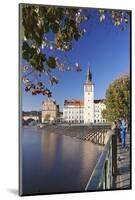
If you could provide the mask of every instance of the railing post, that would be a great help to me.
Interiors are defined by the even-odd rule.
[[[110,143],[108,152],[108,156],[106,162],[106,181],[107,179],[106,185],[106,189],[111,189],[112,187],[112,142],[110,139]]]
[[[85,191],[90,190],[94,190],[103,189],[101,190],[109,189],[113,188],[113,181],[117,171],[117,135],[115,134],[112,135],[112,131],[109,131],[106,139],[108,140],[104,141],[105,139],[105,132],[106,130],[102,129],[104,130],[99,130],[99,134],[96,134],[96,138],[99,138],[101,143],[105,143],[104,149],[100,157],[88,182],[86,186]]]
[[[112,188],[113,184],[112,170],[112,139],[110,142],[110,148],[109,149],[110,153],[110,157],[109,162],[110,160],[109,164],[110,168],[110,188]]]
[[[117,131],[115,127],[114,132],[112,136],[112,169],[113,183],[113,188],[115,186],[115,182],[117,173],[117,133],[116,135]]]

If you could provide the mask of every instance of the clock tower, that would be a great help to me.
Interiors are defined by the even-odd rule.
[[[86,80],[84,86],[84,122],[85,124],[94,123],[94,85],[92,81],[92,75],[90,71],[90,67],[88,65],[88,68],[86,76]]]

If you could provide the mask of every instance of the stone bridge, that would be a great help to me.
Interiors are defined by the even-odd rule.
[[[22,119],[26,121],[29,119],[32,119],[36,121],[39,121],[39,116],[29,115],[25,116],[23,116]]]

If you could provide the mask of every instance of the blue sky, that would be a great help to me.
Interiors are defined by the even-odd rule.
[[[95,85],[95,99],[104,98],[106,90],[111,82],[117,78],[122,74],[129,73],[130,67],[130,28],[129,24],[124,31],[121,31],[116,27],[111,24],[109,20],[101,23],[97,20],[97,16],[94,12],[92,19],[84,23],[83,27],[85,27],[87,31],[84,37],[79,40],[79,41],[74,43],[74,49],[67,54],[68,58],[73,64],[77,62],[81,64],[82,68],[82,72],[77,72],[73,71],[69,72],[61,72],[54,69],[54,74],[56,74],[59,80],[58,84],[54,86],[49,86],[53,94],[53,98],[55,99],[62,109],[64,100],[67,99],[83,99],[83,85],[85,81],[86,72],[88,67],[88,62],[90,65],[90,69],[92,73],[92,78]],[[31,95],[31,93],[25,92],[22,88],[22,109],[26,111],[33,110],[40,110],[42,101],[46,99],[46,97],[42,95]],[[51,54],[53,55],[53,50]]]

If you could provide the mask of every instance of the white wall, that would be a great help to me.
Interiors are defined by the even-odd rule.
[[[88,84],[86,85],[85,83],[84,88],[84,122],[85,124],[89,123],[93,123],[94,121],[94,86],[93,84],[89,85]]]
[[[82,122],[82,121],[84,117],[83,118],[84,114],[84,111],[83,113],[84,108],[82,107],[75,106],[77,107],[73,106],[66,106],[65,108],[64,106],[63,113],[63,120],[69,122],[75,122],[79,123]]]
[[[106,107],[104,103],[100,102],[99,103],[95,103],[94,106],[94,122],[99,123],[105,122],[106,121],[102,116],[102,112],[105,108],[106,110]]]

